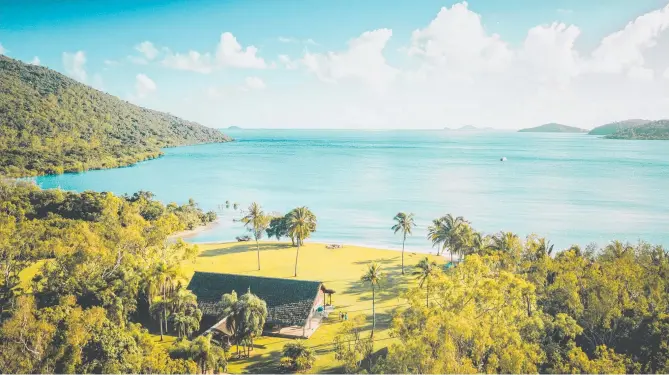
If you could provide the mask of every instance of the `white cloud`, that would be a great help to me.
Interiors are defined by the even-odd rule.
[[[654,47],[657,43],[658,36],[669,27],[669,4],[663,8],[645,14],[628,23],[622,30],[613,33],[603,38],[600,44],[592,53],[591,69],[595,71],[611,73],[619,73],[631,67],[639,67],[644,65],[645,61],[643,53],[648,49]]]
[[[131,63],[139,65],[146,65],[150,62],[148,60],[143,57],[134,56],[132,55],[128,55],[126,59]]]
[[[283,54],[278,56],[279,62],[284,65],[285,68],[289,70],[293,70],[298,68],[299,64],[299,62],[291,60],[289,56]]]
[[[263,58],[257,56],[258,50],[255,46],[248,46],[244,49],[238,42],[234,35],[228,32],[222,33],[214,57],[209,53],[202,53],[192,50],[185,54],[179,53],[173,53],[167,49],[165,50],[166,56],[162,62],[165,66],[176,69],[192,71],[205,74],[209,73],[217,69],[228,67],[233,68],[264,69],[268,67]]]
[[[209,53],[203,55],[195,51],[189,51],[187,54],[171,53],[167,55],[163,61],[163,64],[168,67],[180,70],[183,70],[206,74],[211,72],[215,69],[215,65]]]
[[[389,84],[395,77],[398,70],[387,64],[383,51],[392,34],[392,29],[378,29],[372,31],[368,31],[349,41],[347,50],[342,52],[330,52],[326,54],[314,54],[306,52],[301,62],[306,68],[317,76],[320,80],[333,83],[345,79],[356,79],[364,82],[376,88],[382,88]]]
[[[135,50],[136,50],[143,54],[146,59],[150,61],[151,60],[155,59],[158,55],[159,53],[158,49],[154,46],[152,42],[148,41],[145,41],[135,46]]]
[[[219,44],[217,48],[216,57],[217,62],[222,66],[241,68],[263,69],[266,68],[266,64],[264,60],[256,55],[258,51],[255,46],[249,46],[244,49],[239,43],[232,33],[225,32],[221,35]]]
[[[0,54],[5,54],[7,51],[0,42]]]
[[[497,34],[488,34],[481,23],[481,16],[468,9],[468,4],[464,2],[454,5],[450,8],[441,8],[437,16],[426,28],[414,31],[411,38],[412,42],[408,50],[409,55],[421,57],[431,64],[459,70],[460,74],[500,69],[505,67],[513,55],[507,45]]]
[[[39,58],[37,57],[39,56],[35,56],[30,62],[31,65],[39,66],[40,64],[41,63]]]
[[[301,41],[298,39],[293,37],[289,37],[279,36],[277,40],[282,43],[301,43],[307,45],[312,45],[316,46],[319,45],[318,43],[311,38],[309,38],[303,41]]]
[[[637,80],[646,81],[651,81],[654,77],[654,71],[651,69],[639,66],[631,66],[627,72],[628,77]]]
[[[63,52],[62,57],[63,64],[66,72],[69,76],[81,82],[86,82],[87,77],[87,73],[85,69],[86,59],[85,53],[82,51],[78,51],[74,53]]]
[[[245,82],[246,89],[247,88],[253,90],[261,90],[266,88],[266,85],[262,79],[258,77],[246,77]]]
[[[579,39],[586,31],[574,25],[554,21],[529,28],[519,44],[487,30],[485,19],[467,7],[466,2],[440,9],[432,20],[428,19],[410,35],[394,35],[390,29],[371,30],[351,40],[346,48],[317,53],[307,51],[298,60],[281,54],[276,62],[287,69],[302,68],[313,77],[303,85],[293,84],[265,91],[269,100],[258,101],[254,95],[238,95],[233,88],[202,93],[202,106],[187,108],[202,121],[215,124],[221,121],[247,126],[402,128],[439,128],[459,124],[514,129],[550,122],[557,122],[586,127],[632,118],[669,118],[669,52],[663,44],[669,40],[668,7],[644,14],[588,49]],[[385,54],[396,54],[398,50],[387,48],[392,37],[410,41],[400,49],[399,59],[386,60]],[[360,84],[377,90],[361,90]],[[219,66],[212,55],[210,65]]]
[[[104,64],[108,66],[115,66],[121,64],[117,61],[113,60],[104,60]]]
[[[137,74],[136,78],[135,89],[135,95],[139,98],[143,98],[153,93],[158,89],[154,81],[144,74]]]

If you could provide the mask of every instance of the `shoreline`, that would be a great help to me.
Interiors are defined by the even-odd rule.
[[[168,236],[167,239],[169,241],[174,241],[180,238],[186,240],[196,235],[214,228],[220,224],[220,219],[217,219],[205,225],[199,226],[193,229],[176,232]],[[199,242],[190,242],[196,244]]]

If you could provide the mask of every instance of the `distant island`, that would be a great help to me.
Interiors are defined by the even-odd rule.
[[[90,87],[45,67],[32,65],[0,55],[0,144],[0,177],[18,177],[81,171],[126,166],[162,155],[161,148],[192,144],[224,142],[232,139],[217,130],[161,112],[140,107]]]
[[[236,126],[230,126],[226,129],[231,130],[240,130],[243,128]]]
[[[529,128],[519,130],[519,132],[527,132],[550,133],[587,133],[588,131],[584,129],[579,128],[565,125],[556,123],[548,123],[550,124],[545,124],[537,127]]]
[[[627,120],[619,121],[599,126],[591,130],[588,134],[591,135],[611,135],[619,131],[644,125],[652,122],[651,120],[637,119],[631,119]]]
[[[647,140],[669,140],[669,120],[660,120],[656,121],[652,121],[641,125],[628,127],[620,129],[614,133],[605,136],[604,138],[609,139]]]

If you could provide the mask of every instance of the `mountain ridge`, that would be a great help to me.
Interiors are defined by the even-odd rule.
[[[141,107],[86,85],[48,68],[27,64],[0,54],[0,175],[16,177],[63,173],[126,166],[162,155],[161,148],[196,144],[226,142],[232,140],[218,130],[162,112]]]

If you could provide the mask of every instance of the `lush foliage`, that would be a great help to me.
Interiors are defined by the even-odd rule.
[[[531,235],[524,241],[512,233],[484,236],[472,231],[460,231],[452,250],[465,256],[457,266],[442,270],[426,261],[418,263],[417,274],[430,285],[429,290],[419,287],[408,292],[409,308],[396,312],[391,329],[400,342],[392,346],[380,370],[393,373],[478,373],[482,372],[511,373],[613,373],[636,372],[653,373],[669,371],[669,346],[667,342],[669,303],[669,255],[666,250],[643,243],[635,245],[613,242],[601,250],[591,245],[585,252],[576,246],[551,256],[553,248],[546,240]]]
[[[0,55],[0,175],[19,176],[62,173],[123,166],[160,156],[160,148],[188,144],[225,141],[229,139],[218,131],[168,114],[142,108],[82,84],[45,67],[31,65]]]
[[[611,123],[599,126],[591,130],[588,134],[591,135],[611,135],[619,131],[624,130],[630,128],[637,127],[651,122],[650,120],[636,119],[628,119],[630,120],[625,120]]]
[[[605,137],[609,139],[626,139],[649,140],[669,140],[669,120],[660,120],[658,121],[649,122],[645,124],[633,127],[629,127],[623,128],[610,135]]]
[[[285,370],[290,371],[304,372],[312,367],[315,361],[315,356],[310,348],[304,345],[303,340],[296,340],[296,341],[288,343],[283,347],[283,355],[280,361],[280,367]]]
[[[203,363],[191,358],[172,356],[162,346],[156,346],[144,327],[168,331],[185,338],[198,330],[201,315],[195,296],[181,286],[180,263],[197,256],[198,248],[180,241],[167,241],[168,235],[187,227],[189,213],[205,216],[192,202],[184,206],[170,205],[166,207],[152,199],[150,194],[140,192],[130,197],[120,197],[107,193],[84,192],[80,194],[55,190],[40,190],[30,182],[0,182],[0,268],[3,272],[0,282],[0,368],[9,373],[61,373],[66,372],[89,373],[178,373],[203,371]],[[35,262],[41,262],[40,270],[28,286],[17,277],[21,271]],[[151,317],[160,325],[154,327]]]
[[[238,299],[237,294],[234,290],[229,294],[222,295],[220,303],[222,310],[220,318],[225,320],[226,328],[231,334],[237,346],[237,355],[240,356],[239,349],[240,344],[244,347],[244,355],[248,357],[253,346],[253,342],[254,338],[262,334],[268,312],[266,303],[248,290],[248,291]]]

